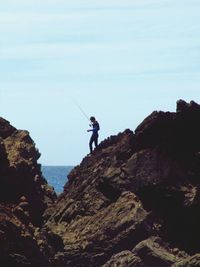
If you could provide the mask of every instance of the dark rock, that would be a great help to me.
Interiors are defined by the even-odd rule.
[[[180,100],[177,105],[177,112],[154,112],[149,116],[137,127],[134,135],[132,131],[127,130],[116,136],[112,136],[101,143],[91,156],[84,158],[80,165],[71,172],[63,193],[58,199],[57,203],[46,210],[44,216],[46,220],[45,227],[62,237],[64,245],[64,251],[57,252],[52,258],[52,262],[59,267],[64,265],[71,266],[118,266],[124,266],[126,261],[134,266],[170,266],[183,260],[190,254],[197,253],[200,249],[199,241],[200,237],[199,225],[200,221],[200,184],[199,180],[200,174],[200,158],[199,154],[200,148],[200,106],[193,102],[188,104]],[[160,237],[152,239],[152,235]]]
[[[0,266],[5,267],[21,267],[25,266],[36,267],[40,266],[49,267],[49,259],[41,250],[34,236],[35,226],[41,226],[42,222],[42,216],[47,206],[53,203],[56,198],[56,194],[48,185],[46,181],[42,176],[40,166],[37,161],[40,155],[27,131],[18,130],[10,125],[8,121],[0,118]]]
[[[169,112],[155,111],[138,126],[134,133],[128,129],[116,136],[112,136],[103,141],[94,151],[91,156],[85,157],[79,166],[75,167],[69,175],[69,179],[57,201],[53,191],[47,184],[41,173],[40,167],[37,163],[39,154],[28,132],[16,130],[4,120],[0,120],[2,125],[0,133],[0,202],[2,206],[0,216],[0,256],[3,266],[18,266],[83,267],[129,267],[174,267],[199,266],[200,238],[200,127],[200,106],[192,100],[189,104],[181,100],[177,102],[177,112]]]
[[[134,149],[137,151],[146,148],[151,148],[156,146],[163,147],[174,153],[178,153],[179,155],[182,153],[188,154],[189,157],[195,151],[200,151],[200,138],[199,140],[200,128],[198,126],[200,122],[200,106],[193,101],[188,104],[181,100],[177,102],[177,113],[163,112],[159,112],[155,111],[149,116],[136,128],[135,133],[135,140]]]
[[[53,247],[55,250],[55,252],[60,251],[62,251],[64,248],[64,246],[62,238],[58,235],[52,232],[48,232],[47,236],[48,240],[49,241],[47,241],[49,245]]]
[[[34,228],[30,225],[25,226],[13,213],[11,207],[6,207],[0,204],[0,266],[12,267],[14,266],[21,267],[26,266],[35,267],[40,266],[49,267],[49,262],[40,251],[36,241],[33,237]]]
[[[113,267],[117,266],[124,267],[145,267],[145,265],[143,264],[141,259],[130,252],[132,251],[123,251],[115,255],[105,264],[101,267]]]
[[[178,100],[177,103],[177,107],[176,111],[179,112],[187,112],[191,110],[199,112],[200,111],[200,107],[196,102],[192,101],[189,103],[188,103],[183,100]]]
[[[200,265],[200,254],[197,254],[191,257],[188,257],[187,259],[179,261],[179,262],[174,264],[174,265],[171,266],[174,267],[199,267]]]
[[[0,125],[2,122],[2,129],[14,129],[16,130],[7,130],[6,139],[1,139],[0,148],[1,153],[0,174],[0,202],[5,202],[9,203],[18,204],[22,196],[26,197],[26,201],[29,206],[29,212],[30,218],[32,223],[36,225],[40,225],[42,221],[42,215],[47,205],[52,204],[56,198],[55,192],[49,187],[46,181],[42,176],[40,168],[40,165],[38,165],[37,160],[40,156],[40,154],[36,148],[34,143],[27,131],[17,130],[5,121],[0,120]]]
[[[174,133],[173,130],[175,122],[175,115],[174,113],[166,112],[159,112],[155,111],[147,117],[136,129],[135,132],[135,136],[134,149],[135,151],[139,151],[146,148],[153,148],[157,146],[157,145],[161,146],[162,145],[170,145],[173,138]]]
[[[189,256],[185,253],[181,252],[177,250],[177,251],[170,249],[169,245],[164,242],[159,238],[157,237],[152,237],[139,243],[132,251],[133,254],[140,258],[144,265],[150,267],[161,267],[159,266],[165,267],[169,267],[173,264],[188,257]]]
[[[8,137],[9,136],[10,136],[15,132],[16,128],[10,125],[10,123],[6,120],[0,117],[0,137],[2,137],[4,139]]]
[[[115,203],[109,205],[95,214],[86,216],[81,216],[70,222],[70,224],[66,224],[67,227],[63,228],[64,219],[63,219],[55,225],[52,228],[54,232],[62,236],[65,247],[65,251],[64,255],[67,266],[72,266],[75,264],[82,266],[99,266],[108,260],[113,254],[118,252],[125,248],[130,249],[141,240],[147,236],[146,222],[148,221],[148,213],[144,211],[142,205],[133,193],[128,192],[124,192]],[[61,267],[60,258],[55,258],[55,264]],[[51,223],[46,224],[51,230]]]

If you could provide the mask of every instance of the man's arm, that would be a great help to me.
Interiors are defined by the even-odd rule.
[[[98,131],[98,127],[94,127],[94,128],[87,130],[87,132],[94,131],[92,132],[97,132]]]

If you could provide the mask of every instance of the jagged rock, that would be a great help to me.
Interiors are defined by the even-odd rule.
[[[200,106],[192,100],[189,104],[181,100],[177,102],[177,112],[169,112],[155,111],[149,116],[136,128],[135,133],[128,129],[116,136],[112,136],[103,141],[91,155],[84,158],[80,165],[73,169],[65,186],[64,191],[54,203],[55,195],[41,175],[40,167],[37,163],[39,154],[28,132],[17,130],[4,120],[0,118],[0,200],[2,207],[0,217],[0,258],[12,266],[24,266],[77,267],[129,267],[174,267],[199,266],[200,238],[200,132]],[[28,236],[29,244],[23,236],[24,232]],[[31,254],[26,250],[31,247]],[[11,235],[8,234],[10,228]]]
[[[101,267],[113,267],[117,266],[124,267],[162,267],[171,267],[175,263],[185,261],[189,256],[189,255],[177,249],[171,249],[168,244],[164,242],[158,237],[150,237],[149,239],[141,241],[142,242],[138,243],[132,251],[123,251],[115,255],[104,265]]]
[[[200,222],[200,184],[199,180],[200,174],[200,126],[200,106],[193,102],[189,104],[178,101],[176,113],[156,111],[149,116],[137,127],[135,134],[129,129],[116,136],[112,136],[101,143],[93,153],[91,157],[87,157],[69,174],[69,180],[56,204],[45,211],[44,217],[46,221],[45,227],[62,238],[64,245],[64,250],[57,253],[52,257],[52,261],[56,267],[61,267],[64,263],[68,266],[87,266],[98,267],[103,265],[108,266],[123,266],[125,259],[136,266],[170,266],[184,259],[189,254],[200,252],[199,240],[200,236],[199,226]],[[131,204],[136,207],[140,206],[140,211],[131,208]],[[160,239],[152,240],[151,235],[160,237]],[[181,251],[186,251],[187,253],[182,256]],[[169,243],[170,248],[165,246]]]
[[[176,263],[173,265],[171,266],[174,267],[199,267],[200,265],[200,254],[197,254],[191,257],[186,258],[188,259],[182,260],[180,262]]]
[[[24,266],[35,267],[40,266],[49,267],[49,262],[40,251],[36,241],[33,237],[34,227],[30,225],[25,226],[13,213],[11,207],[7,207],[0,204],[0,266],[5,267],[26,267]]]
[[[189,105],[180,99],[177,103],[177,113],[165,112],[159,111],[155,111],[150,115],[136,128],[135,133],[135,140],[134,149],[137,151],[146,148],[151,148],[157,146],[163,147],[167,150],[172,152],[178,154],[186,153],[189,158],[192,153],[200,151],[200,141],[199,137],[200,133],[200,127],[198,127],[200,120],[200,106],[192,100]]]
[[[42,221],[42,215],[48,204],[52,204],[56,198],[55,192],[49,187],[46,181],[42,176],[40,165],[36,162],[40,156],[40,154],[36,148],[34,143],[27,131],[18,130],[13,127],[4,119],[0,118],[0,135],[1,139],[0,146],[1,155],[0,168],[0,202],[13,203],[18,205],[22,196],[26,197],[26,200],[29,206],[28,211],[32,223],[36,225],[40,225]]]
[[[145,267],[145,266],[142,262],[140,258],[136,256],[130,251],[123,251],[115,255],[105,264],[101,267],[118,267],[116,266],[123,267]]]
[[[179,261],[188,257],[187,253],[182,252],[177,249],[177,250],[170,249],[169,245],[162,241],[160,238],[156,237],[152,237],[148,239],[143,241],[136,245],[136,246],[132,251],[133,254],[140,258],[144,266],[153,267],[161,267],[159,266],[165,267],[169,267],[173,264]]]
[[[7,137],[12,135],[16,130],[16,128],[10,125],[10,123],[6,120],[0,117],[0,137],[4,138],[3,139],[7,138]]]
[[[72,221],[63,228],[64,218],[58,224],[46,224],[49,228],[49,229],[62,236],[65,247],[65,257],[67,266],[73,266],[73,264],[77,264],[77,266],[99,266],[102,264],[114,254],[124,248],[132,248],[132,246],[147,236],[148,229],[146,229],[146,223],[148,220],[148,213],[144,211],[142,205],[133,193],[127,192],[123,192],[116,202],[109,205],[95,214],[86,216],[79,216],[76,220]],[[62,266],[62,263],[56,262],[57,266]]]
[[[46,181],[42,176],[40,165],[36,162],[40,155],[27,131],[18,130],[9,124],[9,122],[1,118],[0,119],[0,266],[5,267],[21,267],[25,266],[36,267],[40,266],[49,267],[49,259],[40,249],[34,236],[35,226],[41,226],[43,213],[47,206],[55,201],[56,195],[52,188],[48,185]]]
[[[192,110],[195,111],[199,112],[199,106],[196,102],[192,101],[189,103],[188,103],[183,100],[178,100],[177,103],[177,107],[176,111],[179,112],[187,112]]]

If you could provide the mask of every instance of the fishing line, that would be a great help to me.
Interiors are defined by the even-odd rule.
[[[86,118],[88,118],[86,119],[90,121],[90,118],[89,117],[84,111],[78,103],[74,100],[73,101],[74,103],[80,111],[84,116]]]

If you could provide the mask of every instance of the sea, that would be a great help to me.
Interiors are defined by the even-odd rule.
[[[46,179],[49,184],[53,187],[55,191],[58,195],[63,192],[63,186],[66,184],[67,180],[67,176],[69,173],[74,167],[72,166],[43,166],[42,164],[42,171],[43,175]]]

